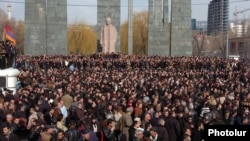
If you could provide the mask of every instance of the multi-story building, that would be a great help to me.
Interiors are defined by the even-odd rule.
[[[225,33],[227,32],[229,16],[229,0],[212,0],[209,5],[208,8],[208,20],[207,31],[208,35],[214,35],[220,33]]]
[[[196,21],[196,30],[202,31],[203,32],[207,32],[207,21]]]

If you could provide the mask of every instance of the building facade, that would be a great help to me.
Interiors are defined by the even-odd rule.
[[[171,54],[170,55],[174,57],[175,56],[191,56],[192,54],[192,38],[191,19],[191,0],[173,0],[171,4],[171,35],[170,33],[171,39],[170,38],[171,42],[170,50]]]
[[[229,55],[239,55],[241,59],[242,58],[250,58],[250,38],[249,36],[247,37],[240,37],[230,38],[229,41]]]
[[[217,34],[223,32],[221,33],[226,33],[228,28],[229,12],[229,0],[213,0],[209,3],[208,10],[208,18],[207,23],[208,21],[207,30],[208,35]]]
[[[45,1],[37,0],[25,0],[25,34],[24,49],[24,53],[30,55],[59,54],[67,54],[67,0],[43,0]]]
[[[168,56],[169,54],[169,47],[168,28],[169,27],[168,20],[168,1],[166,0],[149,0],[149,6],[148,29],[148,44],[147,55],[151,56],[152,55],[157,55]],[[161,7],[163,8],[158,8]]]

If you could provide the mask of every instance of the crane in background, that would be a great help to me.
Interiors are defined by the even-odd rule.
[[[237,5],[234,13],[233,13],[235,17],[235,21],[237,25],[238,23],[238,14],[243,13],[250,10],[250,8],[239,11],[237,11]]]

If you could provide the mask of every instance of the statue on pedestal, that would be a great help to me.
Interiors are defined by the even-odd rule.
[[[115,48],[117,37],[117,31],[114,25],[111,24],[111,18],[106,18],[106,24],[102,26],[101,35],[100,43],[102,48],[102,53],[109,53],[107,54],[113,53],[115,52]]]

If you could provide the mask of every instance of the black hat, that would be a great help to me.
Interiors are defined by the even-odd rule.
[[[83,129],[81,133],[83,134],[86,134],[90,132],[90,130],[89,129],[85,129],[84,130]]]
[[[47,125],[43,128],[46,129],[55,128],[51,125]]]
[[[91,119],[97,119],[97,118],[94,114],[93,116],[92,114]]]
[[[158,132],[157,131],[157,127],[153,127],[149,130],[152,131]]]

